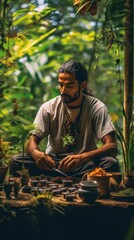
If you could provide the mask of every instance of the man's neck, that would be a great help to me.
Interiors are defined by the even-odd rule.
[[[67,108],[72,109],[78,109],[82,106],[81,105],[75,106],[69,106],[65,104]]]
[[[84,100],[84,96],[82,94],[81,98],[78,98],[80,99],[75,102],[67,104],[65,104],[68,108],[72,109],[76,109],[80,108]]]

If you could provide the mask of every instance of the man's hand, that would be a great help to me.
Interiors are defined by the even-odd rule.
[[[79,166],[83,164],[84,163],[83,159],[83,155],[81,154],[77,154],[79,155],[70,155],[66,157],[60,161],[58,169],[63,171],[64,172],[70,172],[75,169],[76,166]]]
[[[48,155],[43,152],[39,151],[40,150],[35,149],[32,155],[38,168],[41,170],[52,170],[53,167],[55,167],[55,163],[53,159]]]

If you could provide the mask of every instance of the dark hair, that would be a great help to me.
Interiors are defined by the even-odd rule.
[[[62,73],[66,72],[72,74],[73,74],[77,77],[76,78],[80,84],[84,81],[88,81],[88,73],[84,65],[82,64],[78,61],[73,60],[69,60],[69,61],[64,62],[61,66],[58,71],[58,73]]]
[[[74,60],[69,60],[65,62],[64,62],[58,70],[58,73],[67,73],[74,74],[80,85],[83,81],[88,81],[88,73],[84,65],[79,62],[80,61]],[[90,88],[87,88],[83,90],[83,93],[88,95],[93,96],[92,91]]]

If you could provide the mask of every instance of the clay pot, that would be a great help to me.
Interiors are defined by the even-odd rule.
[[[25,193],[31,193],[31,186],[26,185],[22,187],[22,192]]]
[[[121,184],[122,177],[122,173],[120,172],[108,172],[112,175],[111,178],[113,178],[119,186],[120,182]]]
[[[73,183],[73,181],[71,180],[62,180],[64,188],[65,187],[71,187]]]
[[[122,173],[120,172],[108,172],[111,173],[112,176],[110,178],[109,191],[111,192],[115,192],[119,191],[121,184],[120,186],[122,179]]]
[[[20,181],[19,180],[15,180],[14,183],[14,192],[15,198],[18,198],[18,196],[20,189]]]
[[[8,169],[8,165],[6,165],[2,164],[1,166],[0,164],[0,183],[3,183],[5,179]]]
[[[93,181],[89,180],[91,181],[84,180],[86,181],[81,181],[80,184],[80,188],[78,190],[78,194],[79,198],[83,200],[84,202],[88,203],[92,203],[98,198],[100,193],[99,186],[97,182],[92,180]]]
[[[92,180],[97,181],[97,182],[99,185],[100,192],[100,196],[103,197],[109,195],[109,189],[110,177],[113,175],[109,173],[106,174],[108,175],[102,176],[90,176],[90,172],[85,174],[84,175],[82,178],[82,180],[86,180],[90,181]]]
[[[124,173],[123,182],[126,188],[134,188],[134,175],[125,174]]]
[[[10,195],[12,191],[14,183],[12,182],[4,182],[4,191],[6,195],[6,198],[9,199],[11,198]]]

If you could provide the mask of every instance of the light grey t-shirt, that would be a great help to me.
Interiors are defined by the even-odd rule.
[[[76,153],[81,153],[96,149],[98,140],[99,140],[104,136],[114,130],[114,127],[109,114],[107,108],[104,103],[97,99],[91,96],[85,95],[85,98],[83,104],[81,115],[79,122],[79,127],[80,131],[78,139],[77,149]],[[46,153],[61,158],[66,156],[69,154],[66,147],[63,147],[62,136],[63,133],[64,115],[65,106],[59,95],[41,105],[39,110],[34,121],[37,127],[36,131],[33,133],[42,139],[48,137],[47,147],[45,150]]]

